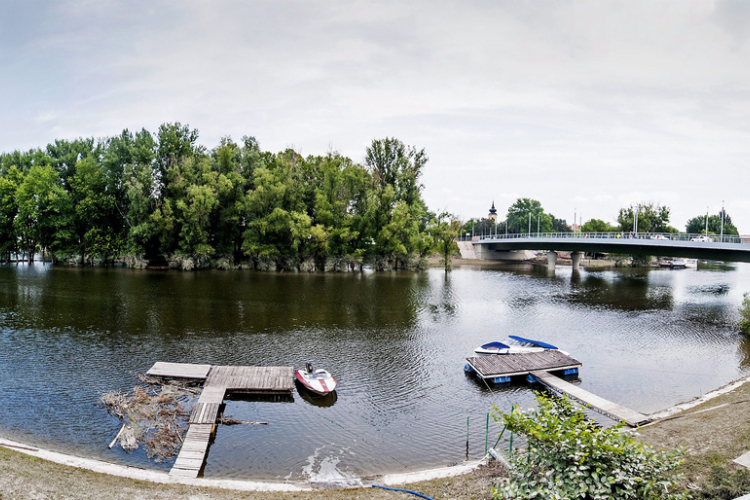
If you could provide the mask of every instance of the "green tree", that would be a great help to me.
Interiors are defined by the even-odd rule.
[[[668,207],[652,203],[641,205],[631,206],[620,209],[617,219],[621,230],[627,232],[635,231],[635,216],[637,213],[638,232],[667,233],[674,233],[679,232],[676,228],[669,226],[670,210]]]
[[[706,227],[706,215],[699,215],[689,220],[686,225],[686,232],[690,233],[701,234],[705,233]],[[721,234],[722,230],[722,212],[718,213],[720,214],[708,216],[708,232],[711,234]],[[739,235],[738,229],[733,224],[730,216],[725,211],[724,214],[723,235]]]
[[[24,250],[29,254],[29,261],[33,263],[36,246],[40,246],[43,256],[47,249],[52,249],[71,240],[72,236],[71,228],[72,224],[71,216],[72,210],[68,194],[61,185],[61,180],[57,172],[50,165],[42,166],[33,165],[17,189],[16,196],[18,204],[18,214],[14,222],[16,229],[25,243]]]
[[[515,411],[494,418],[502,421],[508,430],[526,437],[527,447],[514,455],[510,465],[510,478],[501,480],[494,497],[506,499],[548,498],[567,499],[652,500],[681,500],[690,498],[688,494],[677,490],[679,476],[674,472],[680,463],[680,452],[667,453],[653,450],[648,446],[621,432],[622,424],[609,428],[603,428],[588,420],[586,414],[565,398],[550,397],[540,393],[537,397],[538,408],[527,412]]]
[[[539,201],[528,198],[519,198],[514,204],[510,206],[507,213],[508,231],[515,234],[528,233],[530,226],[532,234],[538,231],[543,232],[548,232],[552,231],[552,217],[548,214],[544,213],[544,209]]]
[[[741,305],[739,310],[740,314],[740,320],[739,324],[741,331],[747,335],[750,335],[750,293],[745,292],[743,296],[743,301]]]
[[[23,174],[14,164],[5,169],[4,175],[0,176],[0,256],[7,262],[9,262],[13,253],[17,253],[18,249],[18,237],[14,223],[19,211],[17,196],[17,191],[23,180]]]
[[[121,225],[118,221],[115,205],[115,197],[110,195],[106,189],[106,179],[103,170],[94,157],[90,156],[76,163],[75,173],[69,181],[74,212],[74,218],[75,238],[81,265],[85,264],[86,254],[102,256],[106,260],[113,256],[118,254],[121,248]]]
[[[572,232],[571,228],[568,225],[566,220],[562,219],[555,218],[553,214],[549,213],[548,215],[551,220],[552,227],[551,231],[558,233],[567,233]]]
[[[364,216],[366,220],[362,231],[367,245],[368,240],[374,243],[366,250],[373,254],[395,260],[396,266],[425,241],[419,233],[425,229],[427,210],[421,198],[422,185],[419,180],[427,158],[424,149],[418,150],[414,147],[405,145],[396,138],[387,138],[373,141],[366,151],[365,164],[372,179],[373,189],[368,197],[367,208]]]
[[[596,232],[613,232],[621,230],[619,227],[613,226],[602,220],[598,219],[592,219],[583,224],[582,231],[587,233]]]
[[[435,219],[435,225],[429,229],[435,242],[435,247],[443,258],[446,272],[451,269],[451,256],[460,250],[456,242],[461,230],[460,221],[453,215],[447,212],[443,212]]]

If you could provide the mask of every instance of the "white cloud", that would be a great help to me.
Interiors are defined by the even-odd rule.
[[[483,216],[494,198],[500,214],[518,197],[538,198],[549,212],[572,221],[575,207],[586,216],[610,220],[622,205],[650,201],[671,205],[675,227],[724,198],[740,230],[750,233],[750,214],[744,207],[750,139],[750,41],[747,3],[732,1],[655,2],[651,1],[499,2],[351,2],[187,1],[176,4],[139,1],[128,3],[80,1],[50,3],[49,8],[13,7],[13,24],[0,24],[0,95],[7,96],[0,131],[0,151],[41,146],[59,137],[114,135],[126,128],[155,130],[161,122],[180,121],[201,129],[201,141],[210,148],[224,135],[255,135],[264,149],[275,151],[293,144],[307,154],[324,154],[331,145],[358,161],[371,139],[389,135],[426,149],[430,160],[424,176],[425,198],[431,208],[445,207],[468,216]]]

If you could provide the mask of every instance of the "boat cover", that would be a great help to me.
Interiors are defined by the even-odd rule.
[[[533,340],[527,339],[519,336],[509,335],[509,338],[513,339],[517,341],[527,343],[540,347],[550,349],[559,349],[555,346],[544,342]]]
[[[489,349],[493,348],[502,349],[506,349],[510,348],[509,346],[501,342],[495,341],[496,342],[492,342],[482,345],[481,348],[484,349]]]

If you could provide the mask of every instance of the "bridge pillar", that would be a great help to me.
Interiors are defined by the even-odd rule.
[[[556,262],[558,257],[557,253],[553,251],[548,251],[547,254],[548,265],[548,269],[553,270],[555,269]]]
[[[583,252],[579,252],[577,251],[571,253],[572,269],[574,271],[579,271],[580,269],[580,263]]]

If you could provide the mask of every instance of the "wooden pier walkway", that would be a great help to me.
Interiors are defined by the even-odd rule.
[[[541,371],[534,371],[529,374],[546,386],[556,392],[568,395],[570,397],[582,402],[594,409],[619,421],[622,421],[633,428],[644,424],[650,421],[650,418],[646,415],[604,399],[547,372]]]
[[[564,394],[583,403],[600,412],[626,424],[635,427],[651,421],[648,416],[604,399],[589,392],[554,375],[549,372],[575,371],[582,366],[581,362],[557,350],[548,350],[537,353],[483,356],[467,358],[468,365],[480,378],[497,382],[509,382],[511,376],[529,375],[552,390]]]
[[[294,368],[287,367],[217,366],[158,362],[146,373],[151,376],[175,379],[205,380],[203,389],[191,412],[188,423],[188,429],[183,444],[169,475],[190,478],[196,478],[202,468],[223,400],[228,392],[236,392],[256,394],[291,394],[294,386]]]

